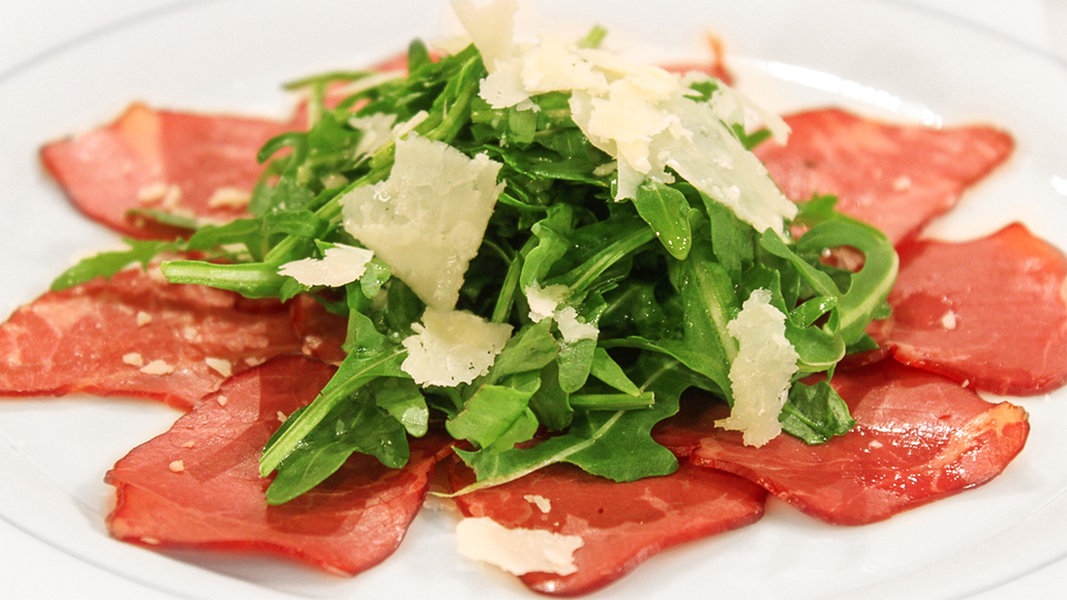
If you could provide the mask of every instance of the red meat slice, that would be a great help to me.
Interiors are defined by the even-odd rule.
[[[347,356],[343,346],[347,332],[347,321],[345,317],[331,313],[319,302],[307,295],[299,295],[290,302],[291,316],[296,333],[304,342],[303,353],[329,363],[338,364]]]
[[[521,576],[522,582],[535,591],[551,595],[570,596],[588,593],[610,584],[656,553],[668,547],[729,530],[754,522],[762,516],[765,493],[761,488],[733,475],[683,464],[675,474],[627,483],[616,483],[589,475],[568,465],[553,465],[507,484],[458,496],[457,503],[464,515],[472,517],[489,517],[505,527],[547,530],[559,534],[580,536],[585,542],[574,554],[577,572],[566,576],[549,573],[529,573]],[[456,490],[474,479],[465,467],[460,466],[451,473]]]
[[[974,388],[1000,394],[1025,395],[1049,392],[1067,384],[1067,257],[1058,249],[1033,235],[1022,224],[1012,224],[989,236],[963,243],[920,240],[901,249],[901,268],[896,286],[888,298],[894,312],[888,320],[875,323],[870,333],[902,363],[940,373]]]
[[[266,552],[294,557],[335,573],[356,574],[381,562],[397,548],[424,500],[431,473],[445,442],[438,437],[413,443],[409,466],[393,471],[367,455],[356,455],[319,487],[284,505],[268,506],[264,497],[269,481],[258,475],[258,460],[262,448],[279,423],[279,415],[287,415],[313,398],[333,373],[333,367],[302,357],[280,357],[228,380],[216,395],[207,397],[165,433],[130,452],[107,475],[106,480],[116,487],[117,503],[107,522],[114,537],[145,545],[176,548],[187,547]]]
[[[785,147],[768,142],[757,147],[757,154],[764,160],[771,175],[788,197],[798,201],[810,199],[813,195],[832,194],[839,196],[838,208],[843,212],[882,229],[895,244],[912,237],[931,219],[946,212],[956,204],[963,190],[986,175],[1010,155],[1015,143],[1008,134],[991,127],[975,126],[938,129],[915,125],[895,125],[866,119],[839,109],[825,109],[794,114],[784,117],[793,131]]]
[[[41,150],[42,162],[77,208],[90,217],[124,234],[142,238],[172,238],[177,231],[154,222],[130,218],[126,212],[138,208],[150,208],[212,220],[231,220],[246,213],[241,199],[251,193],[261,173],[255,154],[266,141],[286,129],[284,123],[261,119],[157,110],[141,104],[133,104],[114,121],[98,129],[50,143]]]
[[[655,431],[656,440],[690,457],[693,463],[736,473],[756,483],[806,513],[833,524],[856,525],[883,520],[899,512],[987,482],[1000,473],[1021,450],[1030,431],[1025,410],[1009,403],[992,404],[940,376],[887,361],[835,375],[834,385],[849,405],[858,425],[849,433],[821,445],[810,446],[784,433],[760,448],[743,445],[740,433],[713,429],[712,422],[725,414],[720,405],[688,412]]]
[[[250,301],[230,292],[195,285],[173,285],[141,270],[127,270],[108,280],[99,279],[59,292],[50,292],[16,310],[0,328],[0,395],[59,395],[72,392],[86,392],[100,395],[133,396],[160,400],[184,410],[220,385],[228,377],[278,354],[299,353],[306,342],[294,332],[288,308],[275,301]]]

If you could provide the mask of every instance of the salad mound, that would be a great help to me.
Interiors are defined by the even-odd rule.
[[[885,235],[834,210],[830,196],[797,205],[784,196],[750,148],[767,137],[787,133],[776,117],[753,130],[750,115],[761,113],[713,76],[629,63],[600,47],[604,32],[598,29],[574,43],[548,37],[525,44],[476,25],[502,6],[455,4],[475,43],[437,58],[419,41],[408,50],[408,76],[380,78],[368,72],[323,75],[296,83],[312,91],[310,128],[275,136],[259,154],[269,165],[249,205],[254,217],[198,227],[186,240],[134,243],[126,258],[144,260],[165,251],[196,253],[204,258],[163,261],[162,272],[171,282],[209,285],[256,298],[310,294],[347,319],[346,357],[315,401],[287,420],[267,444],[260,464],[263,476],[276,472],[267,499],[288,502],[323,481],[353,452],[374,456],[387,466],[401,467],[408,458],[408,438],[425,435],[430,421],[441,421],[479,477],[471,489],[507,481],[549,464],[566,462],[619,482],[674,472],[675,456],[648,436],[652,426],[677,410],[678,394],[687,387],[706,390],[734,408],[718,425],[745,432],[746,443],[762,445],[783,431],[812,443],[821,443],[853,426],[843,402],[826,381],[845,354],[873,347],[864,331],[873,318],[883,317],[898,263]],[[825,252],[844,245],[862,251],[865,261],[856,272],[827,266]],[[111,255],[82,263],[60,280],[64,286],[104,272],[95,266],[124,264]]]

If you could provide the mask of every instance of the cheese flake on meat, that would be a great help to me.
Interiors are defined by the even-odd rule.
[[[494,206],[503,186],[497,183],[497,175],[501,165],[484,155],[469,158],[458,150],[446,144],[413,135],[397,141],[394,166],[388,179],[379,183],[354,189],[341,198],[345,229],[390,266],[394,275],[406,283],[429,306],[442,309],[454,308],[469,262],[477,253]]]
[[[373,252],[363,248],[342,244],[338,244],[326,249],[321,259],[307,258],[285,263],[279,269],[279,273],[293,278],[303,285],[314,286],[341,287],[360,278],[364,273],[367,265],[374,256]]]
[[[738,341],[739,351],[733,362],[729,373],[733,394],[733,404],[730,416],[716,421],[715,425],[724,429],[742,431],[745,445],[762,446],[781,433],[779,414],[787,399],[792,377],[797,371],[798,354],[785,335],[785,315],[770,303],[771,295],[767,289],[757,289],[745,301],[738,316],[727,325],[728,332]]]
[[[786,238],[786,222],[796,215],[797,207],[778,188],[761,162],[733,134],[731,126],[745,126],[750,115],[768,126],[781,143],[789,131],[781,119],[759,108],[722,82],[705,75],[673,73],[659,67],[637,63],[601,49],[582,48],[547,35],[532,43],[518,43],[513,37],[514,2],[499,2],[479,7],[466,0],[455,3],[458,16],[484,57],[488,72],[479,94],[495,108],[533,106],[529,98],[552,91],[571,92],[570,108],[575,123],[593,144],[616,159],[618,172],[617,201],[633,199],[639,186],[646,179],[670,184],[676,172],[703,193],[731,209],[735,215],[761,232],[769,229]],[[692,85],[710,79],[717,87],[710,101],[696,100]]]
[[[402,344],[409,353],[400,367],[419,385],[455,386],[461,383],[469,383],[477,377],[487,373],[511,336],[512,326],[500,323],[491,323],[472,313],[452,310],[442,310],[428,307],[422,317],[422,322],[413,324],[415,334],[403,339]]]
[[[573,553],[583,546],[584,540],[578,536],[558,534],[550,531],[534,529],[509,529],[486,517],[463,518],[457,525],[456,531],[457,547],[460,554],[468,558],[492,564],[514,575],[520,575],[533,572],[541,572],[567,575],[577,572]]]

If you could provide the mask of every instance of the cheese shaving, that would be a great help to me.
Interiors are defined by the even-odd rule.
[[[793,375],[797,372],[798,353],[785,336],[785,315],[772,305],[770,291],[758,288],[745,301],[738,316],[727,325],[728,332],[737,340],[739,349],[729,372],[733,395],[733,404],[730,416],[716,421],[715,425],[724,429],[742,431],[745,445],[762,446],[782,432],[779,415],[786,402]]]
[[[441,310],[430,307],[423,313],[422,322],[413,324],[415,334],[404,339],[402,344],[409,353],[400,367],[419,385],[453,386],[473,381],[476,377],[486,374],[494,363],[495,359],[510,338],[512,327],[506,324],[488,322],[476,315],[464,311]]]
[[[584,540],[579,536],[558,534],[550,531],[535,529],[509,529],[486,517],[476,517],[461,519],[456,528],[457,548],[460,554],[471,559],[489,563],[515,575],[537,572],[552,573],[563,575],[574,574],[577,570],[574,560],[574,553],[583,546]]]
[[[470,159],[454,147],[412,134],[396,143],[395,163],[389,179],[375,185],[356,188],[341,198],[345,229],[390,266],[394,275],[405,282],[428,306],[449,310],[455,306],[467,267],[479,248],[498,196],[504,187],[496,181],[500,165],[482,154]]]

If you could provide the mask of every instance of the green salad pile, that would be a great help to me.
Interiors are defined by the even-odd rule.
[[[728,179],[741,170],[780,194],[749,150],[770,137],[770,129],[747,126],[733,90],[712,76],[621,67],[600,48],[604,31],[597,29],[567,47],[588,86],[506,86],[510,66],[538,58],[494,48],[491,61],[480,43],[435,57],[421,41],[410,44],[407,76],[368,72],[333,72],[295,82],[291,87],[309,91],[309,127],[271,139],[258,154],[266,169],[246,217],[223,224],[198,224],[160,213],[147,216],[193,229],[186,239],[130,242],[128,249],[87,258],[56,281],[59,288],[177,253],[197,259],[164,260],[161,270],[171,282],[210,285],[254,298],[312,295],[330,311],[347,318],[346,357],[316,400],[285,420],[262,453],[261,473],[274,476],[267,501],[282,504],[321,483],[354,452],[372,455],[390,468],[407,462],[410,440],[443,428],[457,443],[454,450],[478,475],[471,489],[506,482],[553,463],[566,462],[616,482],[667,474],[678,468],[675,456],[651,437],[652,427],[677,412],[683,392],[708,394],[733,407],[735,415],[721,423],[760,444],[781,430],[814,445],[846,432],[854,425],[847,407],[827,382],[843,356],[873,347],[864,331],[871,320],[885,317],[898,259],[884,234],[835,211],[833,197],[818,197],[780,209],[777,223],[747,214],[745,190]],[[836,267],[826,257],[839,247],[863,253],[858,271]],[[619,124],[632,119],[641,131],[629,137]],[[646,110],[665,119],[650,132]],[[718,174],[701,172],[700,161],[715,163]],[[526,97],[501,99],[516,88]],[[702,151],[712,141],[722,150]]]

